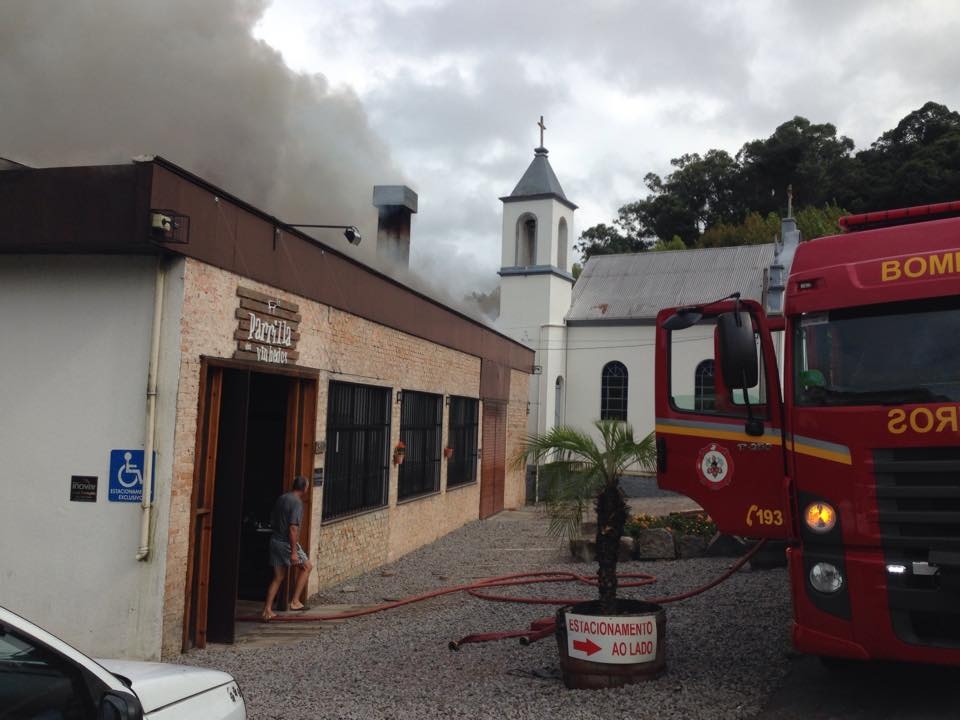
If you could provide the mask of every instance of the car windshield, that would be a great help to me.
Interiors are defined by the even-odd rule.
[[[802,406],[834,406],[884,404],[960,402],[960,298],[947,298],[919,302],[805,314],[795,323],[794,378],[796,402]]]

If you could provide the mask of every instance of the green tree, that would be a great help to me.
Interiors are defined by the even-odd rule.
[[[638,238],[621,231],[618,227],[604,224],[598,224],[582,232],[575,246],[585,260],[594,255],[629,253],[643,251],[647,244]]]
[[[698,247],[714,247],[771,243],[780,232],[781,218],[777,213],[772,212],[764,216],[752,211],[741,223],[731,224],[721,223],[705,230],[698,243]],[[815,238],[839,233],[838,219],[849,212],[834,204],[828,204],[821,208],[811,207],[802,208],[795,213],[795,218],[803,240],[810,240]]]
[[[595,500],[597,523],[596,546],[599,596],[604,611],[615,612],[618,581],[616,571],[620,542],[629,512],[618,480],[628,468],[652,469],[656,456],[653,432],[637,442],[630,425],[619,421],[601,420],[594,423],[600,437],[599,443],[586,432],[567,426],[557,426],[543,435],[528,436],[514,462],[519,467],[527,463],[542,464],[547,512],[551,519],[551,532],[562,537],[571,537],[579,532],[585,504],[592,496]]]
[[[845,177],[853,163],[852,154],[854,143],[850,138],[837,135],[836,127],[829,123],[814,124],[805,118],[798,116],[778,127],[769,138],[747,142],[736,155],[741,169],[741,192],[738,198],[739,207],[743,212],[752,211],[765,215],[771,212],[782,214],[787,210],[786,191],[788,186],[792,186],[795,203],[806,206],[817,206],[833,201],[842,190],[837,185],[837,178]]]
[[[665,242],[658,240],[648,249],[651,251],[682,250],[686,249],[686,246],[683,241],[679,236],[674,235],[669,242]]]
[[[705,154],[687,153],[671,160],[672,171],[664,177],[649,172],[644,179],[648,194],[620,207],[612,226],[600,224],[583,232],[591,252],[635,252],[653,243],[679,237],[687,247],[769,242],[770,215],[780,218],[788,211],[787,188],[792,187],[794,206],[805,208],[846,208],[855,213],[960,199],[960,115],[941,104],[929,102],[912,112],[865,150],[854,153],[854,143],[829,123],[818,124],[799,116],[779,125],[769,137],[749,141],[732,157],[723,150],[709,149]],[[826,217],[829,229],[820,225],[825,216],[803,218],[797,213],[798,224],[809,223],[814,229],[808,238],[836,231],[831,218]]]
[[[764,216],[756,212],[750,212],[742,222],[730,224],[726,223],[719,223],[707,229],[700,238],[698,242],[698,247],[716,247],[742,245],[753,245],[773,242],[780,229],[780,217],[775,213],[770,213]]]
[[[802,208],[795,213],[795,218],[803,240],[810,240],[821,237],[840,233],[839,218],[851,213],[835,204],[828,204],[820,208],[810,207]]]
[[[934,102],[929,102],[904,117],[895,128],[886,132],[868,149],[857,154],[858,170],[855,181],[856,192],[849,206],[856,212],[861,212],[956,200],[960,195],[960,114]]]

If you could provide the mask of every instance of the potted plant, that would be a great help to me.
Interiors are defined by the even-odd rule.
[[[393,456],[393,465],[399,465],[403,463],[405,456],[405,444],[401,439],[397,444],[394,449]]]
[[[654,617],[662,636],[664,613],[657,605],[617,598],[617,566],[620,544],[628,517],[628,509],[619,480],[627,470],[652,470],[656,455],[653,432],[637,442],[629,423],[602,419],[594,423],[600,442],[587,432],[568,426],[557,426],[544,434],[527,437],[516,458],[516,464],[533,463],[541,465],[545,502],[551,533],[566,538],[579,534],[585,506],[593,498],[597,519],[596,547],[598,600],[560,608],[557,612],[557,636],[564,679],[568,687],[609,687],[645,679],[658,673],[664,666],[663,640],[654,629],[647,639],[639,640],[635,636],[620,640],[614,637],[579,632],[582,627],[596,627],[596,623],[573,620],[568,633],[567,621],[585,616],[616,617],[620,621],[603,624],[633,629],[641,624],[632,622],[630,616],[644,616],[643,627],[650,627],[646,618]]]

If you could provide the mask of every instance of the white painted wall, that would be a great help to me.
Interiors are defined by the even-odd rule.
[[[0,604],[24,615],[87,652],[99,656],[159,658],[167,521],[173,430],[172,410],[178,373],[179,293],[176,268],[169,276],[160,384],[156,513],[152,539],[154,550],[147,563],[134,559],[139,544],[140,504],[108,502],[110,449],[144,448],[146,386],[156,262],[152,257],[115,256],[0,256],[0,313],[5,331],[0,347],[0,393],[3,398],[0,431]],[[70,502],[70,475],[90,475],[99,477],[96,503]]]
[[[603,365],[614,360],[622,362],[628,369],[628,419],[638,440],[655,429],[655,327],[651,325],[593,326],[573,326],[567,328],[568,347],[566,364],[568,375],[566,406],[564,410],[567,424],[588,429],[600,416],[601,376]],[[713,327],[698,325],[683,331],[683,342],[675,346],[672,355],[672,372],[677,378],[674,391],[679,394],[693,394],[695,368],[701,360],[713,358]]]
[[[655,349],[655,328],[651,325],[624,325],[620,326],[573,326],[567,328],[568,345],[567,352],[568,381],[565,414],[567,424],[585,429],[591,428],[593,423],[600,418],[601,376],[603,366],[610,361],[620,361],[626,366],[628,373],[628,419],[638,439],[653,431],[655,422],[654,393]]]

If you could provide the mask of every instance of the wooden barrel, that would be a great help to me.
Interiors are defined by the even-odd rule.
[[[618,599],[614,612],[603,611],[599,601],[594,601],[561,607],[556,612],[556,633],[562,674],[565,685],[573,689],[597,689],[623,686],[656,678],[662,673],[666,665],[665,609],[658,605],[637,600]]]

